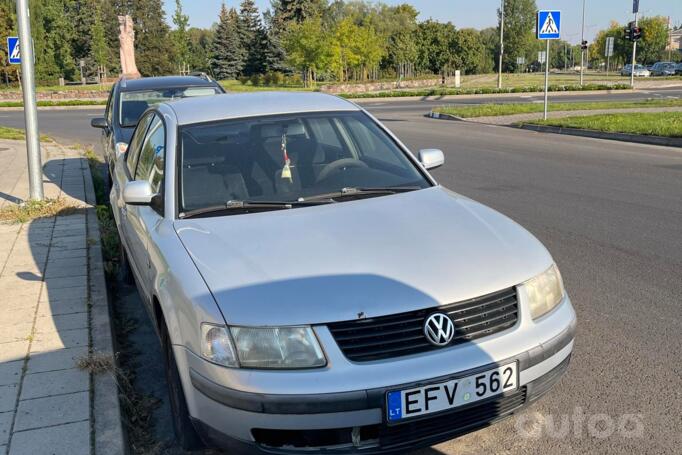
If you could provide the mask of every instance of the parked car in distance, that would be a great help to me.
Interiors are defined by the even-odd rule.
[[[634,77],[649,77],[651,72],[642,65],[638,64],[635,66]],[[632,73],[632,64],[626,64],[621,71],[621,76],[630,76]]]
[[[149,108],[138,123],[127,153],[118,157],[111,193],[112,207],[128,265],[165,351],[170,399],[177,439],[186,450],[206,445],[221,447],[229,453],[404,453],[413,448],[435,444],[483,427],[520,410],[549,390],[567,370],[573,347],[577,318],[551,255],[534,236],[504,215],[438,185],[428,171],[444,164],[443,151],[423,148],[416,158],[384,125],[354,103],[326,94],[263,92],[214,96],[159,103]]]
[[[675,75],[676,68],[676,64],[672,62],[658,62],[653,65],[651,71],[651,75],[656,76],[670,76]]]
[[[678,63],[676,66],[675,74],[678,75],[682,75],[682,63]]]
[[[91,126],[102,129],[101,142],[105,161],[109,168],[110,176],[117,154],[125,153],[130,139],[140,117],[150,105],[181,98],[220,94],[225,92],[221,85],[203,73],[191,76],[174,76],[152,77],[133,79],[122,78],[112,86],[104,113],[104,117],[91,119]]]

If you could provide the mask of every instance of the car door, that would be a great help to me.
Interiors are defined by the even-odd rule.
[[[126,205],[127,221],[125,227],[131,260],[134,264],[138,280],[138,285],[148,303],[151,289],[150,282],[150,261],[148,251],[148,243],[149,233],[163,220],[163,181],[165,157],[165,127],[160,117],[153,113],[148,129],[142,143],[132,179],[149,181],[153,191],[156,195],[151,205],[145,206],[138,206]]]
[[[123,201],[123,191],[127,183],[133,179],[141,148],[151,121],[154,117],[155,113],[149,113],[140,120],[133,134],[128,151],[124,156],[119,157],[115,165],[110,197],[112,208],[123,247],[127,253],[130,265],[136,277],[140,276],[136,265],[132,259],[133,255],[130,237],[130,229],[128,221],[128,212],[129,206]]]
[[[109,166],[113,166],[112,154],[114,149],[113,137],[114,133],[113,114],[113,109],[115,86],[113,86],[110,92],[105,110],[105,119],[107,123],[107,128],[102,128],[101,139],[101,145],[105,161]],[[111,175],[113,175],[113,168],[110,168]]]

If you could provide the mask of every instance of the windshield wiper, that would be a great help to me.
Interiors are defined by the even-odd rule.
[[[316,201],[312,202],[304,201],[253,201],[231,200],[224,204],[200,208],[179,213],[179,218],[184,219],[207,214],[213,214],[221,212],[238,213],[250,213],[263,211],[284,210],[306,206],[326,204],[330,202],[326,201]]]
[[[336,199],[349,200],[357,198],[362,198],[370,196],[380,196],[415,191],[423,188],[417,186],[402,186],[398,187],[378,187],[374,188],[370,187],[347,187],[343,188],[339,191],[302,198],[299,198],[298,202],[308,202],[326,200],[334,201]]]

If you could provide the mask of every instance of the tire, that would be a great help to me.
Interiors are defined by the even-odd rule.
[[[163,336],[163,346],[165,353],[165,366],[174,431],[177,443],[186,451],[192,451],[201,449],[205,447],[190,418],[184,393],[172,347],[165,325],[162,322]]]
[[[124,247],[121,243],[119,246],[120,253],[119,251],[120,258],[119,261],[119,275],[122,282],[128,285],[134,285],[134,280],[133,275],[128,257]]]

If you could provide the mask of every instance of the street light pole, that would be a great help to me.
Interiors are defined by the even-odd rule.
[[[580,86],[583,86],[584,72],[584,55],[585,51],[583,48],[584,39],[585,25],[585,5],[587,1],[583,0],[582,19],[581,43],[581,58],[580,81]]]
[[[35,200],[40,200],[44,199],[43,187],[41,155],[38,128],[37,112],[35,94],[34,67],[34,57],[30,25],[30,15],[28,5],[28,0],[16,0],[17,10],[17,19],[19,34],[19,42],[21,59],[22,85],[28,162],[30,199]]]
[[[504,26],[505,4],[505,0],[501,0],[501,10],[500,33],[500,50],[499,57],[498,80],[498,89],[502,89],[502,70],[504,47]]]

